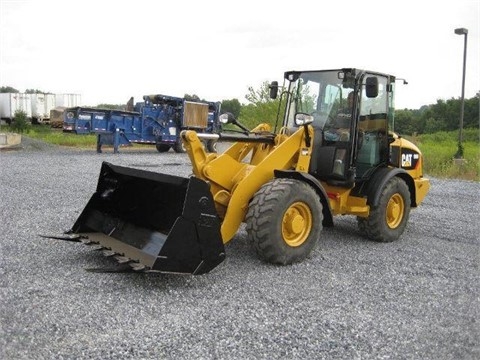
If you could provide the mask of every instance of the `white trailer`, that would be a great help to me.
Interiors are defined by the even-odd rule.
[[[81,106],[81,95],[79,94],[55,94],[55,107],[67,107],[65,108]]]
[[[0,118],[8,123],[10,123],[15,116],[15,112],[21,110],[25,112],[27,116],[31,120],[32,116],[31,97],[30,94],[20,93],[0,93]]]
[[[37,94],[31,94],[32,118],[33,122],[43,123],[49,121],[50,117],[50,111],[55,108],[55,94],[47,94],[39,93]]]

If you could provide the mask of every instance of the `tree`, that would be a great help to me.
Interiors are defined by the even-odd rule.
[[[478,128],[480,124],[479,112],[480,106],[480,97],[478,96],[473,97],[473,98],[465,100],[464,117],[464,128]]]
[[[439,131],[443,131],[447,130],[447,125],[444,119],[440,118],[435,119],[431,117],[425,120],[424,134],[425,133],[434,133]]]
[[[395,113],[395,121],[393,130],[399,134],[413,134],[414,132],[418,132],[418,130],[415,123],[417,119],[413,110],[405,109],[403,110],[397,110]]]
[[[274,127],[277,118],[278,106],[278,100],[263,103],[243,105],[239,117],[240,121],[244,124],[249,128],[253,128],[261,123],[267,123]]]
[[[231,113],[237,118],[241,115],[240,114],[242,106],[238,99],[233,98],[235,99],[227,100],[223,100],[221,103],[221,112],[224,113],[228,112]]]
[[[8,86],[4,86],[0,87],[0,93],[18,93],[20,92],[16,89],[12,87]]]
[[[198,102],[202,101],[199,96],[195,95],[197,94],[188,95],[190,94],[185,94],[184,97],[185,100],[190,101]]]
[[[270,94],[270,90],[268,81],[264,81],[261,85],[259,89],[255,90],[252,86],[248,87],[248,94],[245,96],[246,100],[253,104],[257,105],[262,103],[266,103],[272,101],[269,94]]]
[[[248,87],[248,94],[244,97],[251,103],[246,105],[242,106],[239,117],[242,123],[244,123],[247,127],[252,128],[261,123],[267,123],[273,126],[276,122],[279,103],[279,99],[274,100],[270,98],[270,92],[269,83],[265,80],[258,89],[254,89],[252,86]]]
[[[25,92],[27,94],[49,94],[51,93],[47,92],[37,89],[26,89]]]

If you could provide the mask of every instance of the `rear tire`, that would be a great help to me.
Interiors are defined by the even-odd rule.
[[[366,228],[366,218],[360,217],[357,216],[357,224],[359,231],[361,234],[366,236],[367,235]]]
[[[404,232],[409,216],[411,206],[410,193],[407,184],[401,179],[397,177],[392,177],[387,183],[383,189],[377,206],[371,207],[369,218],[357,218],[357,220],[360,231],[364,233],[372,240],[380,242],[391,242],[397,240]]]
[[[156,147],[157,151],[161,153],[164,153],[169,151],[170,147],[170,145],[158,143],[157,142]]]
[[[174,151],[177,153],[185,153],[186,151],[185,147],[182,140],[179,138],[175,143],[173,146]]]
[[[246,220],[248,237],[260,258],[271,263],[284,265],[302,261],[307,257],[315,246],[320,236],[323,218],[322,207],[319,196],[312,187],[301,181],[290,179],[275,179],[262,186],[252,199],[246,216]]]
[[[206,144],[207,151],[211,153],[217,153],[217,141],[215,140],[208,140]]]

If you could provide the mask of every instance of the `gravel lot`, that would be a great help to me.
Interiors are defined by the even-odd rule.
[[[6,359],[329,359],[480,359],[479,302],[479,223],[480,183],[432,179],[431,191],[421,207],[413,211],[406,231],[399,241],[389,244],[373,243],[359,236],[354,217],[335,218],[335,228],[324,230],[319,246],[305,262],[293,266],[279,267],[260,262],[246,240],[246,233],[242,231],[228,244],[226,261],[209,274],[198,277],[154,274],[91,273],[83,269],[109,266],[115,263],[87,246],[39,238],[38,234],[58,234],[70,228],[94,191],[102,161],[154,171],[187,176],[191,171],[187,155],[173,153],[159,154],[152,148],[113,154],[109,148],[102,154],[54,147],[24,138],[22,149],[0,152],[0,327],[0,357]]]

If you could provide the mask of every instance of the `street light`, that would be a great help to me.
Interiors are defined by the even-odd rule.
[[[464,101],[465,83],[466,63],[467,43],[468,29],[464,28],[458,28],[454,30],[455,34],[460,35],[465,35],[464,40],[464,46],[463,69],[462,84],[461,107],[460,117],[459,134],[459,138],[458,149],[455,158],[459,159],[463,158],[463,130],[464,108]]]

